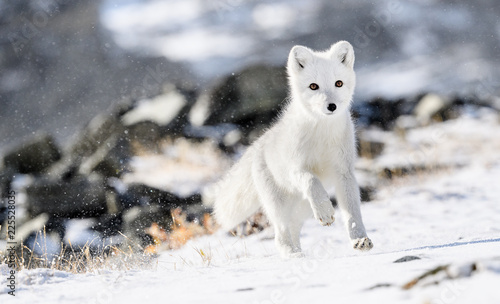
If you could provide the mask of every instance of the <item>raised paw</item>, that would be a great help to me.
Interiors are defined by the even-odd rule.
[[[359,250],[363,251],[367,251],[373,248],[373,244],[371,240],[367,237],[363,237],[365,238],[360,238],[352,240],[353,248]]]
[[[315,209],[313,210],[314,216],[323,226],[329,226],[335,221],[334,214],[334,209],[332,204],[330,200],[321,203],[317,205]]]

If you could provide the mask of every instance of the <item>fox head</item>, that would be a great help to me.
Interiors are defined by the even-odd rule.
[[[294,46],[290,52],[287,65],[287,69],[292,95],[307,111],[313,114],[323,116],[333,115],[349,110],[355,85],[355,74],[353,69],[354,61],[354,50],[350,43],[346,41],[339,41],[331,46],[329,50],[317,52],[303,46]]]

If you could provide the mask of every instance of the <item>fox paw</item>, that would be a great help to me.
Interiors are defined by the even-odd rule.
[[[335,221],[334,214],[334,209],[332,204],[330,200],[321,203],[317,205],[315,209],[313,210],[314,216],[323,226],[329,226]]]
[[[363,237],[365,238],[361,238],[355,239],[351,241],[354,249],[360,250],[363,251],[367,251],[373,248],[373,244],[371,240],[367,237]]]
[[[289,258],[293,259],[300,258],[304,258],[305,256],[305,254],[301,252],[293,252],[295,253],[291,253],[289,256]]]
[[[281,258],[286,260],[291,259],[304,258],[305,256],[303,252],[299,251],[291,251],[287,249],[281,248],[282,249],[280,252]]]

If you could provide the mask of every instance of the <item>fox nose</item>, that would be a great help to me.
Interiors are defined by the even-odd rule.
[[[328,104],[327,108],[330,112],[334,112],[335,111],[337,107],[334,103],[329,103],[331,104]]]

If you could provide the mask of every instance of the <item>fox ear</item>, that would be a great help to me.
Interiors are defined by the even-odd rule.
[[[302,70],[310,62],[312,58],[312,54],[311,50],[306,47],[298,45],[292,48],[290,52],[287,65],[288,69],[292,69],[296,71]]]
[[[342,63],[348,67],[352,69],[354,64],[355,57],[354,55],[354,51],[352,46],[349,42],[345,41],[339,41],[331,46],[330,50],[333,59],[338,60]]]

